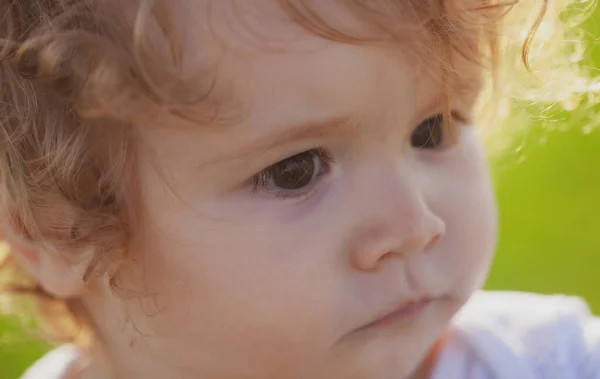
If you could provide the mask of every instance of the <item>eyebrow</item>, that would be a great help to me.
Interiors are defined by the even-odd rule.
[[[296,141],[336,134],[341,130],[358,125],[356,118],[348,116],[334,116],[321,119],[309,120],[301,121],[294,124],[278,124],[268,128],[271,132],[256,139],[252,139],[236,150],[225,154],[219,155],[208,161],[203,163],[202,166],[211,165],[224,160],[242,159],[257,153],[271,150],[283,145]]]

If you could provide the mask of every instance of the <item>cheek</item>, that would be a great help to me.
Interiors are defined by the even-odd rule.
[[[453,294],[462,301],[466,300],[473,292],[482,286],[490,266],[496,241],[496,209],[494,196],[488,169],[477,145],[470,140],[461,153],[447,163],[431,176],[437,178],[429,193],[430,205],[435,213],[442,218],[446,226],[446,234],[430,254],[421,258],[422,268],[424,277],[431,278],[429,284],[433,292],[442,288],[450,288]]]
[[[277,366],[282,370],[292,369],[292,365],[308,364],[313,358],[322,354],[335,338],[336,320],[339,296],[334,296],[335,261],[323,246],[323,238],[299,238],[313,233],[314,226],[298,225],[278,225],[258,219],[228,221],[226,217],[218,219],[204,217],[202,210],[182,210],[172,213],[165,207],[159,215],[152,215],[155,220],[155,229],[145,255],[149,257],[147,265],[154,278],[163,278],[163,284],[176,283],[176,289],[170,291],[170,300],[164,310],[153,318],[153,327],[168,334],[171,345],[160,347],[161,354],[177,351],[172,357],[184,364],[196,363],[199,355],[208,360],[203,366],[220,366],[225,358],[236,363],[236,369],[250,371]],[[195,353],[188,355],[180,352],[191,350]]]
[[[456,270],[455,289],[460,296],[469,297],[474,290],[478,289],[483,285],[490,266],[496,242],[497,230],[497,223],[496,204],[489,172],[485,160],[477,146],[471,143],[462,158],[463,162],[462,169],[458,171],[458,180],[453,186],[449,186],[450,195],[455,198],[455,202],[451,204],[452,216],[448,216],[454,226],[451,230],[450,241],[455,245],[456,253],[455,261],[450,263]]]
[[[456,292],[462,299],[470,296],[473,291],[480,288],[484,282],[490,266],[496,241],[496,209],[491,187],[486,177],[477,186],[475,182],[468,190],[455,187],[454,191],[461,191],[460,201],[456,202],[454,206],[458,208],[453,213],[453,217],[449,217],[454,226],[450,230],[448,242],[454,245],[453,249],[456,253],[451,261],[447,262],[448,266],[453,268],[455,273],[454,286]]]

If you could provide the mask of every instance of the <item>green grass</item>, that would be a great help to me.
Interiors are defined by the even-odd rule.
[[[43,355],[47,349],[47,345],[34,337],[32,333],[24,332],[33,326],[31,322],[24,322],[23,319],[12,316],[3,316],[0,320],[0,379],[17,379],[29,365],[36,359]]]
[[[600,264],[600,169],[600,130],[587,135],[575,128],[567,132],[550,132],[546,130],[534,129],[527,138],[523,150],[509,162],[498,164],[495,171],[500,214],[500,237],[496,259],[488,283],[488,288],[519,289],[546,293],[562,293],[575,294],[585,297],[596,312],[600,312],[600,293],[598,289]],[[543,136],[545,143],[540,144]]]

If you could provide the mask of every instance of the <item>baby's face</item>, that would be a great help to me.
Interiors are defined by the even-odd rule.
[[[144,229],[134,240],[135,269],[129,278],[153,296],[126,298],[114,296],[102,283],[92,289],[85,299],[120,371],[146,378],[255,378],[260,379],[403,378],[415,369],[444,330],[455,313],[484,280],[495,241],[495,210],[488,172],[472,126],[468,124],[477,90],[449,98],[458,137],[454,143],[442,128],[441,88],[434,65],[417,59],[400,45],[352,45],[324,40],[290,23],[280,24],[258,16],[254,43],[226,27],[219,28],[221,49],[212,45],[201,23],[189,27],[198,49],[220,51],[217,82],[239,111],[228,125],[195,126],[173,117],[166,126],[141,126],[140,185],[145,212]],[[477,82],[479,73],[457,59],[460,77],[471,83]],[[266,47],[262,42],[283,41],[276,49]],[[219,25],[220,10],[214,9],[213,22]]]

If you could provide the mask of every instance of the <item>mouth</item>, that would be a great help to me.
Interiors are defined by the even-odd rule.
[[[412,300],[402,305],[394,310],[379,317],[359,329],[374,329],[383,328],[391,325],[408,323],[418,318],[422,315],[429,306],[434,300],[430,298],[422,298],[418,299]]]

